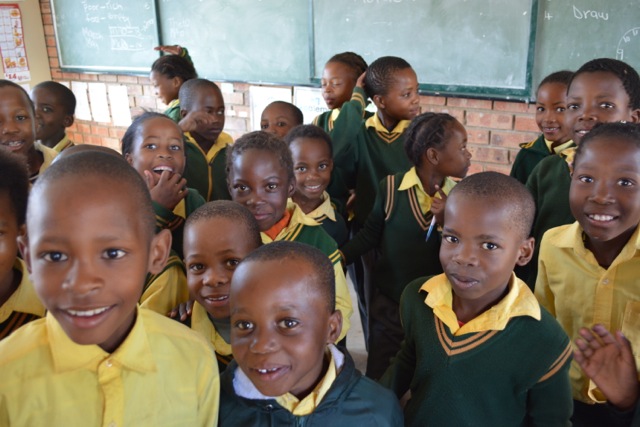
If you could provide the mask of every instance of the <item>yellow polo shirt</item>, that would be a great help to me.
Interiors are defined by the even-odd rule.
[[[228,356],[232,354],[231,344],[225,341],[223,337],[217,332],[213,324],[209,318],[205,308],[196,301],[193,305],[191,320],[191,329],[199,333],[209,342],[213,345],[216,353],[224,356]]]
[[[18,287],[5,303],[0,306],[0,324],[4,323],[12,314],[16,312],[34,315],[40,317],[44,316],[45,310],[35,291],[25,264],[19,257],[14,262],[13,269],[19,274],[21,274],[21,280]],[[20,319],[16,319],[17,324],[13,325],[5,325],[5,328],[0,328],[0,339],[2,339],[23,324]]]
[[[39,141],[35,141],[34,144],[35,150],[43,154],[43,162],[37,174],[30,177],[29,179],[31,183],[35,182],[35,181],[51,164],[57,155],[59,153],[53,149],[46,146]]]
[[[70,340],[54,317],[50,314],[25,326],[0,343],[0,425],[9,426],[215,426],[217,422],[219,398],[219,378],[216,364],[212,363],[213,349],[202,337],[175,321],[144,309],[138,309],[136,321],[128,336],[118,349],[109,354],[96,345],[79,345]]]
[[[391,143],[401,136],[410,124],[410,120],[401,120],[391,131],[387,130],[380,120],[377,113],[368,118],[365,122],[365,127],[369,128],[373,127],[380,138],[387,142],[387,143]]]
[[[305,215],[308,217],[319,223],[320,223],[326,218],[330,219],[331,221],[336,222],[335,210],[332,204],[329,194],[325,191],[322,196],[323,200],[320,206]]]
[[[216,141],[208,151],[207,153],[204,152],[197,142],[191,135],[189,132],[185,132],[184,135],[188,142],[192,144],[199,149],[202,155],[206,158],[208,163],[212,161],[220,151],[233,143],[233,139],[230,135],[225,132],[221,132],[218,137]]]
[[[432,197],[427,194],[417,174],[415,167],[412,167],[403,177],[402,181],[397,191],[406,191],[416,186],[416,192],[421,211],[424,215],[431,210]],[[456,185],[455,181],[448,177],[446,177],[442,189],[447,196],[452,188]],[[433,197],[440,198],[440,196],[437,192]]]
[[[578,332],[581,327],[591,327],[598,322],[611,331],[621,330],[633,345],[636,364],[640,366],[640,227],[636,230],[609,268],[605,269],[598,264],[592,252],[585,247],[583,241],[583,231],[578,222],[554,228],[546,232],[541,243],[537,281],[535,287],[535,294],[541,304],[556,318],[572,341],[579,336]],[[574,398],[589,403],[594,401],[588,396],[589,380],[574,360],[570,372]]]
[[[177,255],[171,255],[167,261],[167,265],[161,273],[148,277],[148,285],[139,300],[141,307],[149,309],[163,315],[165,315],[178,305],[189,300],[189,294],[186,276],[183,265],[181,265],[182,261]]]
[[[62,140],[61,140],[53,147],[53,151],[54,150],[58,153],[62,152],[65,149],[74,146],[74,143],[70,141],[66,133]]]

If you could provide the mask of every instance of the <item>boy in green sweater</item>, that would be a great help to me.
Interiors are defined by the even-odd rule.
[[[529,425],[568,426],[572,409],[571,392],[568,373],[571,350],[569,339],[549,313],[541,307],[528,287],[513,274],[513,267],[530,261],[534,243],[529,233],[534,214],[533,199],[524,186],[513,178],[494,172],[486,172],[473,175],[463,180],[451,191],[446,204],[440,259],[445,273],[426,279],[418,279],[408,285],[401,298],[401,317],[406,336],[401,349],[381,381],[401,396],[410,388],[412,395],[405,408],[406,425],[465,425],[508,426]]]

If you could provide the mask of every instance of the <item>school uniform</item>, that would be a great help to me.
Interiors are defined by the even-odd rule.
[[[527,265],[516,270],[519,277],[523,279],[533,291],[536,281],[540,243],[545,232],[550,229],[561,225],[572,224],[575,220],[569,206],[569,192],[571,181],[571,174],[569,165],[573,162],[573,157],[575,153],[575,148],[567,148],[557,156],[550,156],[544,159],[535,167],[528,180],[526,185],[534,197],[536,208],[536,214],[532,232],[536,245],[532,259]]]
[[[202,337],[170,319],[140,307],[133,327],[124,341],[113,353],[107,353],[97,345],[79,345],[72,341],[50,313],[44,318],[30,323],[0,343],[0,370],[3,374],[0,383],[0,425],[31,426],[182,426],[186,425],[215,426],[218,416],[219,378],[216,366],[210,362],[214,351]]]
[[[505,297],[485,312],[461,326],[452,308],[452,288],[445,274],[426,279],[421,277],[408,285],[402,296],[401,315],[406,335],[402,348],[380,382],[401,396],[410,388],[411,398],[404,409],[406,426],[435,425],[514,426],[525,425],[568,426],[572,405],[568,371],[572,350],[570,340],[550,314],[541,308],[526,284],[512,274]]]
[[[640,348],[640,270],[640,227],[636,230],[608,269],[599,265],[592,252],[585,247],[583,240],[583,231],[578,222],[572,224],[554,228],[548,231],[542,239],[539,262],[539,271],[535,294],[540,302],[558,321],[573,341],[579,336],[578,329],[600,323],[612,331],[621,330],[630,341],[635,349]],[[606,400],[575,362],[570,370],[574,399],[589,404]],[[636,364],[640,367],[640,353],[635,353]]]
[[[343,217],[338,213],[334,203],[327,192],[325,191],[322,196],[323,200],[320,206],[308,213],[306,215],[322,225],[323,228],[334,240],[340,246],[346,243],[349,237],[346,223]]]
[[[265,396],[255,387],[234,360],[221,378],[220,425],[249,427],[268,426],[291,426],[295,425],[348,427],[359,426],[401,427],[403,423],[402,414],[397,400],[392,393],[359,373],[355,368],[353,360],[347,352],[342,352],[334,346],[329,346],[329,366],[326,373],[314,390],[301,401],[289,393],[278,397]]]
[[[286,240],[287,241],[294,241],[307,244],[316,248],[323,252],[327,256],[334,266],[336,289],[336,307],[342,314],[342,331],[340,335],[339,340],[345,337],[350,327],[350,318],[352,314],[352,304],[343,269],[341,263],[341,256],[336,243],[324,230],[319,223],[305,215],[298,205],[289,200],[285,214],[289,219],[284,226],[277,233],[274,237],[270,237],[266,232],[261,232],[262,242],[266,244],[276,241]]]
[[[167,116],[177,123],[179,123],[182,118],[181,115],[180,106],[180,102],[178,98],[177,98],[173,100],[167,105],[167,109],[166,109],[163,114]]]
[[[195,301],[192,310],[192,315],[185,320],[181,322],[203,336],[207,341],[211,343],[215,351],[215,355],[218,363],[219,372],[223,372],[233,359],[232,351],[230,343],[225,340],[216,329],[205,308]]]
[[[72,141],[71,142],[66,134],[65,135],[54,147],[51,147],[58,153],[59,153],[66,149],[75,145]]]
[[[526,184],[528,178],[537,164],[545,158],[551,155],[560,153],[565,149],[576,145],[571,141],[566,142],[552,149],[551,147],[554,142],[545,139],[543,133],[536,139],[527,143],[520,144],[520,151],[518,152],[511,168],[510,175],[515,178],[523,184]]]
[[[21,259],[16,258],[13,266],[14,274],[20,275],[21,279],[17,289],[13,293],[0,307],[0,340],[10,335],[13,331],[30,322],[44,316],[45,310],[34,289],[27,270],[26,265]]]
[[[192,188],[188,188],[187,195],[171,210],[153,201],[153,206],[155,214],[156,224],[156,230],[169,229],[172,235],[172,249],[181,256],[183,255],[183,238],[184,224],[187,217],[206,202],[196,189]]]
[[[57,156],[58,152],[51,148],[46,146],[39,141],[35,141],[34,144],[35,149],[43,156],[43,162],[39,169],[37,173],[29,177],[30,184],[34,184],[37,179],[51,164],[55,158]]]
[[[184,133],[185,139],[185,143],[186,165],[183,176],[187,181],[188,186],[196,189],[206,201],[218,200],[220,199],[231,200],[227,185],[226,172],[226,147],[234,142],[229,134],[222,132],[215,143],[207,153],[204,152],[189,132]]]
[[[165,315],[178,305],[189,300],[189,294],[187,284],[186,273],[184,265],[181,259],[176,253],[172,251],[163,270],[157,274],[148,273],[146,279],[141,298],[139,300],[141,307],[154,311],[162,315]]]

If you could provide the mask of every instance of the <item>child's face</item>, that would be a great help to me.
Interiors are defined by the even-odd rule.
[[[223,98],[220,91],[210,87],[206,87],[199,90],[193,94],[192,107],[190,111],[186,111],[186,113],[193,111],[206,113],[210,119],[208,123],[202,121],[198,122],[196,129],[193,133],[197,134],[207,141],[211,141],[215,142],[222,131],[225,123],[225,107]]]
[[[19,240],[37,293],[47,309],[58,321],[71,340],[82,345],[96,344],[109,353],[115,350],[127,336],[135,320],[136,306],[140,297],[147,272],[159,273],[164,266],[171,241],[165,231],[153,236],[126,184],[121,181],[93,175],[85,177],[72,176],[59,179],[42,191],[42,197],[30,201],[27,238]]]
[[[51,146],[64,138],[65,134],[65,129],[73,124],[73,116],[66,113],[64,107],[55,94],[44,88],[38,87],[33,90],[31,94],[32,99],[35,105],[36,113],[40,120],[41,125],[37,132],[36,138],[42,141],[46,145]]]
[[[235,201],[247,207],[257,220],[261,231],[266,231],[283,218],[286,207],[287,200],[293,193],[294,183],[290,182],[286,171],[274,154],[264,150],[250,149],[235,157],[228,175],[231,198]]]
[[[438,152],[438,164],[437,168],[441,175],[450,177],[465,178],[470,166],[471,154],[467,149],[467,133],[465,129],[460,123],[456,121],[451,126],[449,130],[449,136],[444,146]]]
[[[379,113],[394,120],[411,120],[420,112],[417,75],[412,68],[397,70],[386,94],[374,96],[374,102],[378,108]]]
[[[623,141],[612,138],[598,139],[590,142],[575,164],[572,177],[569,200],[572,213],[583,229],[591,242],[607,242],[619,240],[626,242],[633,233],[640,221],[640,150]]]
[[[583,72],[573,79],[568,91],[566,118],[567,127],[572,133],[574,143],[579,144],[581,138],[585,135],[599,122],[616,122],[621,121],[638,122],[639,111],[630,109],[630,99],[621,82],[612,72]]]
[[[164,171],[168,171],[172,174],[177,173],[181,175],[184,171],[186,159],[183,144],[183,135],[179,127],[170,118],[158,117],[149,119],[143,122],[135,137],[131,152],[125,155],[126,160],[144,177],[144,170],[160,175]]]
[[[547,83],[539,87],[536,98],[536,123],[543,134],[545,139],[556,142],[563,143],[567,141],[571,138],[568,134],[565,124],[566,96],[567,89],[566,84],[555,82],[553,83]]]
[[[12,204],[8,192],[0,192],[0,294],[4,295],[4,292],[16,285],[13,281],[14,275],[12,271],[14,263],[18,254],[17,237],[24,232],[24,227],[19,227],[16,213],[11,208]]]
[[[172,101],[178,98],[180,88],[182,83],[181,79],[177,77],[169,78],[165,75],[156,71],[152,71],[150,74],[150,81],[154,89],[154,93],[166,106]]]
[[[341,327],[341,317],[338,311],[330,312],[321,294],[314,289],[315,274],[312,267],[298,260],[254,261],[247,265],[241,265],[233,278],[231,290],[231,341],[234,357],[240,367],[262,394],[269,396],[279,396],[289,392],[300,398],[309,393],[321,378],[326,346],[338,338]]]
[[[199,220],[191,224],[185,229],[184,244],[184,259],[187,272],[187,281],[191,297],[201,304],[213,318],[226,318],[230,317],[229,304],[229,286],[234,272],[239,263],[252,251],[256,249],[255,240],[241,223],[227,218],[220,217]]]
[[[327,144],[324,140],[316,138],[298,138],[290,143],[290,149],[292,154],[294,165],[294,171],[296,179],[296,185],[295,189],[296,195],[311,200],[321,199],[323,193],[329,184],[333,167],[333,161]]]
[[[260,126],[262,130],[282,138],[294,127],[298,125],[295,118],[291,112],[290,108],[280,104],[273,104],[266,107],[262,113]]]
[[[356,83],[354,76],[354,71],[348,66],[340,62],[328,62],[324,68],[321,80],[322,95],[329,109],[341,108],[343,104],[351,99],[352,93]]]
[[[0,89],[0,123],[0,146],[5,149],[26,157],[29,152],[33,147],[35,138],[35,118],[32,110],[24,93],[18,89],[13,87],[4,87]]]
[[[530,259],[533,249],[533,238],[522,238],[522,231],[513,225],[512,212],[507,208],[506,203],[499,203],[465,195],[452,194],[448,199],[445,208],[445,223],[443,229],[443,237],[440,253],[440,260],[447,277],[451,284],[456,299],[463,305],[481,310],[493,304],[501,298],[505,291],[515,265],[523,265]]]

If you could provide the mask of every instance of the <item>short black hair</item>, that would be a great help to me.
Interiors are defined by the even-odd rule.
[[[330,313],[334,313],[336,304],[335,281],[335,276],[333,264],[325,254],[316,248],[310,245],[298,242],[290,241],[275,241],[259,248],[249,254],[243,261],[243,266],[252,262],[285,261],[283,262],[300,261],[305,262],[312,268],[314,273],[312,282],[315,290],[319,292],[322,296]],[[284,270],[294,270],[296,267],[283,267]]]
[[[376,95],[386,95],[392,82],[394,75],[397,71],[413,67],[405,60],[401,58],[392,56],[386,56],[377,59],[369,65],[365,79],[365,90],[368,97],[372,99]]]
[[[333,159],[333,144],[331,138],[328,133],[321,128],[315,125],[300,125],[291,129],[284,138],[284,140],[289,147],[297,138],[304,138],[317,139],[321,140],[325,142],[329,150],[330,155]]]
[[[133,149],[135,140],[138,136],[144,123],[150,119],[159,118],[165,119],[171,121],[182,134],[182,131],[178,125],[169,117],[163,114],[149,111],[146,111],[136,117],[126,131],[121,140],[121,151],[123,156],[131,153]]]
[[[528,189],[516,179],[507,175],[496,172],[481,172],[466,177],[451,190],[449,197],[465,197],[478,199],[500,211],[507,211],[511,220],[509,225],[504,223],[504,227],[512,226],[517,228],[525,239],[530,236],[535,214],[536,206],[532,195]]]
[[[277,100],[272,102],[266,106],[263,112],[268,108],[272,106],[280,106],[284,107],[289,110],[290,113],[293,117],[296,125],[301,125],[304,121],[304,117],[302,111],[298,107],[291,103],[284,101]]]
[[[444,146],[448,137],[452,127],[457,121],[453,116],[445,113],[426,112],[416,116],[411,122],[404,134],[405,141],[404,143],[405,153],[414,166],[420,166],[422,162],[424,152],[429,148],[434,148],[439,149]]]
[[[32,89],[35,90],[40,89],[51,92],[60,103],[63,107],[67,115],[74,115],[76,107],[76,98],[73,92],[67,87],[57,82],[53,81],[46,81],[37,85]]]
[[[338,53],[330,58],[327,62],[328,63],[334,62],[343,64],[350,68],[353,72],[353,77],[355,82],[359,78],[361,74],[367,71],[368,66],[365,60],[359,55],[353,52],[348,51],[346,52]]]
[[[259,226],[255,218],[248,209],[239,203],[228,200],[217,200],[206,203],[198,208],[187,217],[184,228],[185,230],[193,224],[203,220],[222,218],[232,220],[247,231],[253,240],[253,243],[256,248],[262,245],[261,236]],[[233,232],[237,232],[236,228]]]
[[[621,82],[629,98],[629,108],[634,109],[640,109],[640,77],[634,68],[622,61],[609,58],[597,58],[586,63],[577,70],[574,74],[569,85],[581,74],[595,72],[607,72],[615,75]]]
[[[50,185],[59,185],[59,181],[65,178],[84,179],[89,176],[96,176],[101,178],[107,186],[109,182],[118,182],[126,184],[128,189],[127,193],[135,202],[137,206],[136,210],[148,230],[150,236],[155,235],[155,215],[150,194],[146,184],[136,170],[120,157],[100,151],[85,151],[74,154],[52,164],[39,178],[31,190],[30,198],[41,197],[41,192],[45,192]],[[80,193],[77,197],[85,197]]]
[[[32,117],[35,119],[35,108],[34,104],[29,95],[23,87],[13,82],[8,80],[0,79],[0,89],[5,88],[15,88],[19,90],[22,94],[27,103],[31,113]],[[35,121],[34,122],[34,130],[35,128]]]
[[[287,144],[277,136],[263,131],[254,131],[241,136],[235,143],[227,147],[226,168],[227,176],[229,176],[230,171],[236,158],[240,156],[245,152],[252,149],[264,151],[275,155],[281,167],[286,170],[289,183],[295,183],[295,179],[292,156]]]
[[[596,139],[610,138],[614,138],[618,140],[623,141],[631,145],[635,146],[636,149],[640,149],[640,124],[636,123],[610,122],[612,123],[599,123],[595,125],[591,131],[584,136],[576,150],[573,162],[574,167],[588,146]]]
[[[179,55],[164,55],[155,60],[151,67],[151,71],[161,74],[170,79],[177,77],[181,79],[184,82],[198,77],[197,73],[192,62],[185,58]]]
[[[9,206],[3,207],[10,209],[15,214],[18,226],[22,226],[25,222],[26,218],[27,204],[29,192],[29,176],[26,161],[23,157],[0,148],[0,194],[7,194],[9,199]]]
[[[121,154],[117,151],[107,147],[85,143],[83,144],[76,144],[65,149],[61,152],[57,154],[53,161],[54,163],[72,155],[82,152],[91,151],[97,151],[106,153],[117,157],[122,158]]]
[[[195,93],[196,93],[202,90],[212,89],[223,97],[220,88],[213,82],[205,79],[195,78],[185,82],[180,88],[179,93],[180,108],[183,110],[189,111],[193,108],[192,106]]]

